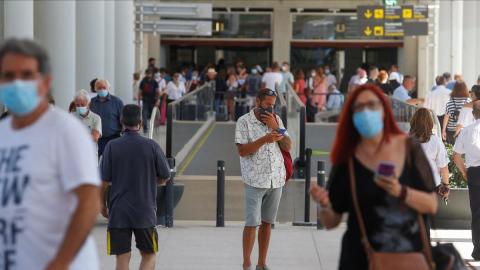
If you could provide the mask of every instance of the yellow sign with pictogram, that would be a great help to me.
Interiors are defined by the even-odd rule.
[[[367,26],[364,30],[364,34],[367,36],[371,36],[372,34],[372,30],[370,26]]]
[[[369,9],[367,9],[364,13],[365,18],[370,19],[373,15],[372,11]]]
[[[374,26],[374,32],[373,30],[374,36],[383,36],[384,34],[384,27],[382,26]]]
[[[383,19],[384,17],[384,9],[382,8],[380,9],[375,9],[374,12],[374,18],[377,19]]]
[[[404,8],[402,11],[402,15],[403,19],[412,19],[413,15],[413,12],[411,8]]]

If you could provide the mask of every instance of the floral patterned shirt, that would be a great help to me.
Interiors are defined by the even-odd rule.
[[[286,174],[283,157],[278,143],[266,143],[258,151],[245,157],[240,157],[242,177],[245,184],[258,188],[278,188],[284,186],[285,182]],[[240,118],[237,122],[236,126],[235,143],[238,144],[244,144],[251,143],[273,131],[263,123],[258,120],[255,115],[254,110],[252,110]],[[276,116],[280,128],[285,128],[280,117]],[[288,136],[287,131],[284,136]]]

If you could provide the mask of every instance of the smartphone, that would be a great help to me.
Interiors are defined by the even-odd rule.
[[[376,174],[376,178],[389,178],[395,175],[395,164],[391,162],[383,161],[381,161],[377,169]]]
[[[280,128],[278,131],[279,134],[283,136],[284,134],[285,136],[286,130],[287,129]]]

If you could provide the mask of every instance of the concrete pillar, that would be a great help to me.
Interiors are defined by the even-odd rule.
[[[132,74],[134,73],[135,63],[135,47],[134,42],[135,38],[134,33],[134,6],[132,0],[127,0],[123,1],[116,1],[115,4],[115,78],[115,92],[118,97],[122,99],[125,104],[133,102],[132,83],[133,83]]]
[[[429,41],[428,36],[418,36],[418,66],[417,83],[418,97],[425,97],[432,87],[430,59]]]
[[[451,40],[452,44],[451,51],[451,69],[452,75],[456,73],[462,73],[462,66],[463,44],[463,36],[464,38],[463,31],[463,11],[464,1],[455,0],[451,2],[451,35],[452,39]]]
[[[418,71],[417,68],[418,40],[414,37],[404,37],[404,43],[403,47],[398,49],[398,65],[401,72],[406,75],[407,74],[417,76]]]
[[[438,61],[438,73],[451,72],[452,54],[451,47],[452,49],[452,42],[451,23],[452,25],[451,1],[439,1],[439,22],[438,47],[438,52],[437,57]]]
[[[20,1],[16,0],[6,0],[2,1],[4,6],[4,28],[4,32],[3,37],[6,38],[12,37],[23,38],[34,38],[34,7],[33,0],[24,0]]]
[[[35,39],[39,41],[48,51],[50,56],[53,72],[53,81],[52,90],[57,106],[64,109],[68,109],[69,104],[73,99],[76,87],[76,70],[75,66],[76,56],[76,48],[75,39],[76,35],[75,20],[76,16],[75,11],[75,1],[42,0],[34,2],[35,14]]]
[[[148,55],[147,60],[152,57],[156,59],[156,66],[159,66],[160,62],[161,62],[160,57],[160,35],[156,34],[149,34],[148,37]],[[143,69],[145,69],[147,65],[145,65],[144,64]]]
[[[76,58],[77,75],[76,82],[76,89],[85,89],[89,92],[89,82],[94,78],[103,78],[105,75],[105,22],[104,18],[105,10],[105,2],[96,0],[89,0],[85,1],[76,1],[76,39],[77,43]]]
[[[105,11],[104,15],[105,21],[104,20],[105,26],[105,42],[104,65],[104,78],[108,80],[111,85],[111,89],[112,93],[115,93],[115,49],[116,51],[115,44],[115,1],[105,1]]]
[[[465,38],[468,38],[463,43],[462,76],[465,81],[469,87],[474,84],[476,84],[477,79],[479,70],[478,67],[478,62],[472,59],[479,59],[480,55],[478,51],[478,46],[480,46],[480,32],[478,20],[477,16],[478,16],[477,10],[480,8],[480,3],[476,1],[464,1],[463,26],[463,33]]]
[[[286,6],[280,5],[274,6],[272,29],[273,27],[273,61],[280,62],[286,61],[290,62],[290,45],[292,34],[292,25],[290,17],[290,9]]]

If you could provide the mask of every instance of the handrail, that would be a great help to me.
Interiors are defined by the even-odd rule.
[[[208,87],[208,85],[206,82],[205,84],[196,89],[195,90],[188,93],[171,103],[168,105],[172,104],[173,106],[178,104],[180,103],[191,96],[194,95],[203,90],[203,89]]]
[[[299,153],[298,159],[297,167],[302,167],[303,169],[305,163],[306,157],[305,148],[306,150],[306,107],[291,85],[287,83],[287,89],[286,93],[288,102],[287,103],[287,114],[292,113],[296,113],[292,110],[295,108],[299,108],[300,119],[299,124],[300,122],[299,130],[298,155]],[[296,103],[295,105],[292,103]]]
[[[158,113],[160,113],[160,112],[157,106],[155,106],[152,111],[152,112],[149,123],[149,129],[148,138],[150,139],[154,139],[153,136],[154,128],[155,124],[155,120]]]
[[[167,158],[174,158],[172,154],[173,138],[173,116],[174,108],[179,105],[186,100],[202,92],[207,91],[214,91],[214,89],[211,89],[210,84],[206,83],[205,84],[183,96],[175,101],[168,104],[167,109],[166,135],[166,154]],[[214,100],[213,99],[214,95],[212,93],[212,98],[209,102],[211,103],[210,109],[213,109],[213,104]]]
[[[276,90],[277,96],[277,100],[279,101],[281,113],[280,116],[285,127],[287,128],[288,124],[287,114],[288,106],[286,99],[285,101],[285,96],[279,90],[277,86]]]

